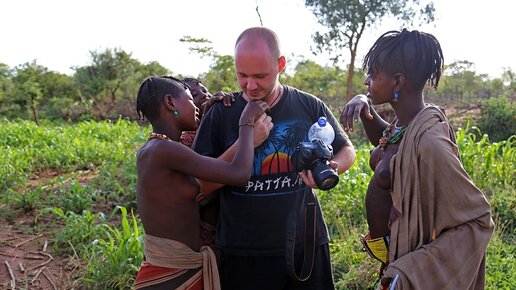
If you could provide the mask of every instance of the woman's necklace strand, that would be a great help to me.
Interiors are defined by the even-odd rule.
[[[406,127],[395,127],[396,120],[386,127],[384,131],[382,132],[382,136],[379,141],[379,146],[383,152],[388,144],[396,144],[403,136],[406,130]]]
[[[169,137],[164,134],[161,134],[152,132],[148,134],[150,135],[149,136],[147,140],[156,139],[158,139],[168,141],[174,141],[169,138]]]

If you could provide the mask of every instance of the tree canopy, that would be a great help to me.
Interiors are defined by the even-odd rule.
[[[428,23],[433,21],[435,9],[432,2],[420,7],[420,0],[370,0],[366,1],[348,0],[305,0],[305,4],[314,14],[320,24],[327,28],[327,31],[321,32],[317,32],[313,35],[313,39],[316,44],[316,54],[326,50],[330,52],[333,56],[334,63],[337,64],[342,56],[344,48],[348,49],[350,58],[348,68],[347,88],[346,93],[347,99],[352,98],[352,83],[358,44],[367,28],[380,24],[382,20],[391,15],[403,23],[408,23],[412,24],[416,20]]]

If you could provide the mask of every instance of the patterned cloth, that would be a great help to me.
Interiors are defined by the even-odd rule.
[[[134,289],[145,289],[148,287],[151,289],[157,286],[170,289],[203,290],[202,269],[195,269],[191,270],[168,268],[153,265],[147,262],[144,262],[141,267],[136,277]]]
[[[194,251],[184,244],[180,242],[164,238],[157,237],[146,234],[144,236],[144,251],[146,260],[142,265],[135,282],[135,288],[140,289],[148,286],[165,285],[175,285],[181,289],[189,289],[220,290],[220,286],[219,275],[214,252],[207,246],[201,247],[200,253]],[[198,280],[202,280],[202,287],[198,288]]]
[[[192,148],[193,143],[195,139],[196,133],[196,131],[183,131],[180,137],[180,142],[184,145],[190,147],[188,148]]]

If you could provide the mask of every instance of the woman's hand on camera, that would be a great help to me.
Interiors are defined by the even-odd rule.
[[[366,95],[361,94],[356,96],[347,103],[343,109],[340,116],[340,122],[346,131],[354,131],[353,123],[358,123],[358,119],[362,116],[369,120],[373,120],[373,116],[371,113],[372,108],[368,100]]]

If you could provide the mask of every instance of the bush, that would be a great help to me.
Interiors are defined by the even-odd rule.
[[[516,104],[513,100],[506,97],[498,97],[489,99],[486,101],[479,120],[478,125],[482,132],[488,134],[491,141],[498,141],[505,140],[516,133]]]

